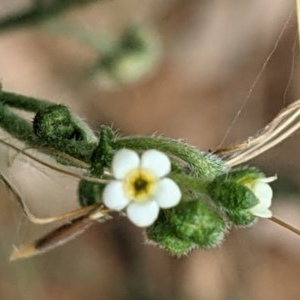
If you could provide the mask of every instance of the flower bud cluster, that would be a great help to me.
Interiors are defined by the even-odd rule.
[[[174,255],[180,256],[197,247],[205,248],[217,246],[224,240],[224,236],[232,226],[249,226],[259,217],[270,218],[272,214],[269,208],[271,204],[273,194],[269,183],[277,177],[267,177],[259,170],[252,167],[246,167],[229,169],[221,159],[214,155],[200,151],[193,147],[178,141],[154,137],[150,138],[143,137],[127,138],[118,137],[108,126],[101,126],[98,146],[94,143],[89,160],[91,164],[87,175],[104,180],[100,182],[92,182],[85,179],[80,181],[78,191],[79,204],[83,207],[96,204],[101,204],[111,211],[115,211],[125,216],[134,224],[145,229],[147,241],[154,243]],[[66,107],[59,105],[52,105],[37,112],[33,125],[36,135],[53,147],[69,141],[68,147],[76,147],[80,141],[90,141],[87,127],[70,113]]]

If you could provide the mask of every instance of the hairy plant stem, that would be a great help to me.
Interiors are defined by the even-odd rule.
[[[135,137],[126,137],[117,139],[112,145],[114,149],[131,148],[129,149],[139,150],[156,149],[167,153],[172,156],[173,155],[187,163],[190,167],[190,172],[192,176],[203,177],[210,180],[223,173],[226,172],[227,168],[225,164],[216,156],[210,153],[198,150],[196,147],[187,144],[176,140],[158,137],[146,137],[139,136]]]
[[[35,113],[40,110],[49,108],[52,104],[46,101],[9,92],[1,91],[0,94],[0,126],[11,135],[15,138],[23,142],[28,146],[33,147],[50,147],[58,151],[63,152],[85,162],[90,163],[91,157],[94,150],[97,145],[97,140],[91,136],[91,131],[83,121],[77,117],[73,117],[73,121],[85,134],[85,138],[82,140],[67,139],[65,140],[61,139],[50,144],[39,138],[35,133],[31,122],[23,118],[9,108],[15,108]]]
[[[0,103],[16,108],[24,110],[31,112],[37,112],[38,110],[46,108],[54,104],[45,100],[38,99],[31,97],[26,96],[19,94],[4,91],[0,91]]]
[[[94,2],[98,0],[53,0],[48,4],[36,4],[29,8],[11,15],[6,16],[0,20],[0,31],[3,31],[9,29],[20,27],[26,25],[33,25],[40,22],[50,18],[71,8],[74,7]]]

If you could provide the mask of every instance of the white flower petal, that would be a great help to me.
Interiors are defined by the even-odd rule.
[[[143,153],[141,157],[141,167],[152,171],[154,175],[158,177],[162,177],[168,174],[171,170],[171,163],[169,158],[167,155],[160,151],[156,150],[152,149],[154,150],[148,150]]]
[[[168,178],[164,178],[158,181],[157,183],[156,190],[155,190],[153,198],[158,204],[161,208],[169,208],[174,206],[178,204],[180,201],[182,194],[180,189],[178,186],[172,179]]]
[[[140,164],[140,159],[138,155],[135,151],[127,149],[120,149],[114,156],[112,162],[112,172],[115,178],[118,179],[123,179],[126,174],[133,169],[138,168]]]
[[[121,181],[110,181],[112,182],[108,183],[104,189],[102,196],[103,198],[103,202],[108,208],[113,210],[120,211],[126,207],[128,205],[129,201],[124,193],[123,184]]]
[[[272,217],[272,213],[268,208],[264,208],[258,207],[258,205],[250,209],[250,212],[255,216],[263,218],[270,218]]]
[[[158,204],[154,201],[150,200],[151,201],[141,202],[131,202],[128,206],[126,211],[127,215],[128,218],[137,226],[141,227],[145,227],[149,226],[153,224],[157,218],[159,213],[159,208]]]
[[[273,192],[270,186],[266,183],[259,181],[257,181],[253,187],[252,191],[259,201],[264,207],[269,208],[271,205],[273,194]]]

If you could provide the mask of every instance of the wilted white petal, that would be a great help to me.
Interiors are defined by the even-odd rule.
[[[120,149],[114,156],[112,162],[112,172],[115,178],[118,179],[123,179],[126,174],[133,169],[138,168],[140,163],[140,159],[138,155],[135,151],[127,149]]]
[[[128,205],[126,210],[127,216],[136,226],[141,227],[145,227],[149,226],[153,224],[157,218],[159,213],[159,208],[158,204],[154,201],[150,200],[151,201],[141,202],[132,202]]]
[[[258,181],[261,182],[267,183],[272,182],[276,180],[277,180],[277,175],[276,175],[269,177],[259,178]]]
[[[156,150],[152,149],[154,150],[148,150],[143,153],[141,157],[141,167],[149,170],[153,172],[153,174],[157,176],[157,177],[161,177],[167,175],[171,170],[171,163],[169,158],[167,155],[160,151]]]
[[[260,205],[257,205],[250,209],[250,212],[255,216],[263,218],[270,218],[272,217],[272,213],[268,208],[259,206]]]
[[[252,191],[259,201],[264,207],[269,208],[271,205],[273,194],[273,192],[270,186],[266,183],[259,181],[257,181],[253,187]]]
[[[108,208],[113,210],[120,211],[126,207],[128,205],[129,201],[124,193],[123,184],[121,181],[110,181],[112,182],[108,183],[104,189],[102,196],[103,198],[103,202]]]
[[[169,208],[174,206],[178,204],[180,201],[182,194],[180,189],[178,186],[172,179],[168,178],[162,178],[157,184],[155,192],[153,198],[158,204],[161,208]]]

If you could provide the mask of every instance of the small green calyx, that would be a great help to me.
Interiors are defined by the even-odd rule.
[[[91,182],[86,180],[82,180],[79,182],[78,189],[78,200],[81,207],[83,207],[91,205],[98,203],[102,203],[101,195],[105,186],[105,184],[95,182]]]
[[[190,250],[197,247],[214,247],[220,244],[224,237],[227,227],[227,225],[217,211],[208,203],[203,199],[196,199],[198,200],[183,203],[172,209],[163,211],[159,218],[154,225],[147,229],[147,237],[158,244],[162,248],[174,255],[180,256],[185,254]]]
[[[254,222],[256,218],[250,211],[251,208],[258,204],[259,201],[251,189],[257,179],[264,178],[263,173],[254,168],[246,168],[238,169],[240,168],[229,171],[229,173],[219,176],[208,185],[207,190],[210,197],[225,213],[231,222],[238,226],[245,226]]]
[[[105,166],[106,168],[110,167],[114,151],[112,144],[115,139],[115,133],[109,126],[103,125],[100,128],[100,136],[98,144],[94,151],[92,155],[91,162],[92,164],[90,170],[91,174],[95,176],[102,176],[104,171]]]
[[[172,228],[169,228],[167,222],[164,218],[163,213],[159,216],[159,220],[152,226],[146,229],[146,235],[148,239],[147,241],[151,244],[153,243],[158,245],[161,248],[165,250],[171,254],[179,257],[185,255],[195,247],[195,246],[192,242],[180,239],[176,235]]]
[[[205,247],[211,247],[219,243],[223,238],[226,227],[224,222],[220,215],[215,211],[211,205],[207,203],[202,199],[197,199],[197,200],[185,203],[176,207],[172,210],[166,211],[166,216],[171,226],[175,229],[176,235],[182,239],[187,240],[194,243],[198,246]]]
[[[240,168],[237,168],[233,169],[227,174],[230,178],[238,183],[245,185],[249,185],[253,184],[256,180],[263,178],[265,178],[265,175],[261,171],[256,168],[252,167],[244,167]]]
[[[52,105],[38,111],[34,118],[33,123],[33,128],[35,133],[39,138],[51,143],[56,141],[60,141],[73,139],[77,140],[79,138],[77,129],[74,125],[70,112],[66,106],[60,105]]]

